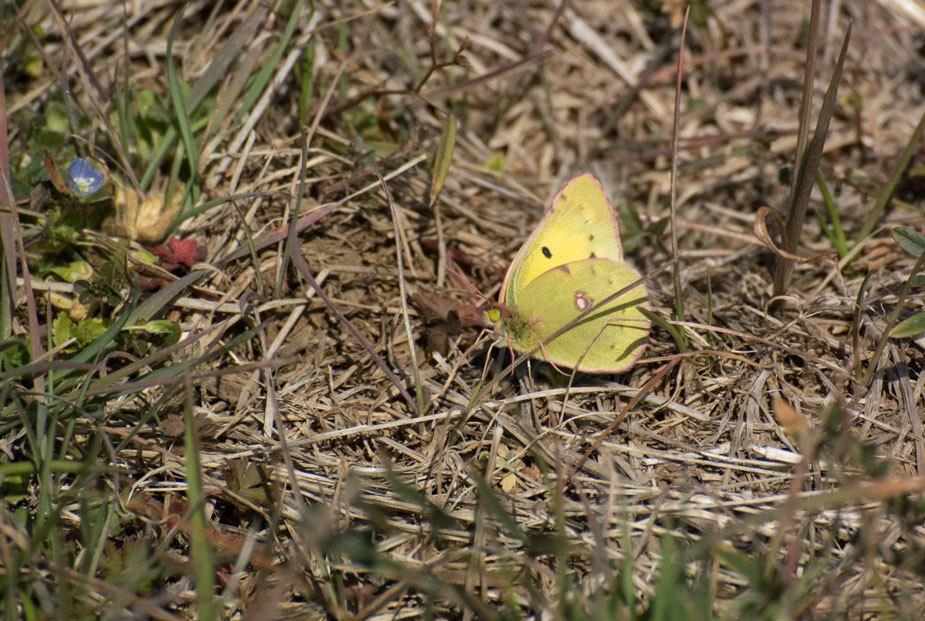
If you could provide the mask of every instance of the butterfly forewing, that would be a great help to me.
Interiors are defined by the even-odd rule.
[[[571,180],[556,197],[537,227],[524,244],[515,258],[502,286],[502,303],[510,307],[517,304],[525,287],[543,273],[555,267],[590,258],[608,259],[619,263],[623,259],[616,217],[608,199],[600,184],[593,176],[586,174]]]

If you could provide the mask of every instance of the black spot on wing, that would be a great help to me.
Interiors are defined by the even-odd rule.
[[[543,255],[548,259],[552,259],[552,254],[549,248],[545,246],[543,246],[541,250]]]
[[[592,251],[590,254],[589,258],[593,259],[596,258],[596,253]]]

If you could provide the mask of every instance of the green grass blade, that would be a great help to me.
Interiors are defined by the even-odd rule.
[[[184,423],[185,477],[189,502],[190,542],[190,558],[196,590],[197,611],[199,619],[208,621],[215,618],[213,599],[214,591],[214,570],[210,540],[208,535],[210,528],[205,516],[204,509],[206,498],[203,488],[198,430],[193,412],[192,396],[193,392],[191,380],[189,376],[190,366],[184,364],[184,370],[186,397],[184,401]]]
[[[302,19],[311,19],[312,9],[308,16],[302,15],[306,0],[298,0],[292,11],[285,30],[272,53],[255,76],[251,85],[246,93],[236,116],[236,122],[249,112],[269,82],[290,42],[296,27]]]
[[[251,43],[258,29],[264,22],[268,9],[259,4],[243,21],[223,46],[213,62],[191,89],[183,108],[187,110],[195,110],[212,88],[221,80],[225,78],[229,69],[242,49]],[[167,154],[173,149],[177,136],[176,126],[172,125],[168,128],[151,158],[140,181],[140,188],[147,189],[160,168]]]
[[[660,315],[640,306],[639,311],[643,313],[652,323],[667,331],[674,341],[680,353],[684,353],[688,351],[687,342],[683,332]]]
[[[820,169],[816,169],[816,183],[821,193],[828,217],[827,223],[820,215],[820,226],[829,239],[833,247],[838,254],[839,258],[844,258],[848,252],[848,248],[846,239],[833,199]]]
[[[167,46],[166,63],[170,97],[176,114],[176,120],[190,170],[190,179],[189,186],[192,190],[192,199],[194,203],[198,201],[198,190],[196,184],[196,180],[198,176],[198,147],[194,140],[189,115],[180,81],[176,68],[173,53],[173,43],[183,17],[183,11],[182,6],[175,18],[168,37]],[[180,162],[179,158],[174,160],[175,165]],[[168,191],[167,196],[171,196]]]
[[[453,157],[457,131],[457,119],[451,112],[445,120],[435,156],[434,167],[429,197],[429,206],[433,206],[445,182]]]
[[[300,64],[301,87],[299,97],[299,118],[301,124],[306,125],[309,123],[309,115],[311,103],[314,94],[315,80],[315,49],[316,43],[313,37],[303,51],[303,55]]]

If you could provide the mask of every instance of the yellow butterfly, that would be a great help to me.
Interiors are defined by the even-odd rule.
[[[590,373],[618,373],[629,369],[643,351],[650,323],[639,309],[647,307],[646,294],[641,283],[590,312],[585,312],[640,279],[639,274],[624,261],[616,216],[600,183],[592,175],[586,174],[571,180],[558,194],[537,227],[523,245],[509,268],[501,289],[499,307],[487,314],[507,343],[521,353],[533,351],[536,358],[546,360],[555,366],[563,366]],[[555,332],[580,316],[572,326],[557,336]]]

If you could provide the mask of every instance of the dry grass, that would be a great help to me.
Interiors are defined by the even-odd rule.
[[[582,171],[597,174],[614,201],[628,200],[648,226],[667,216],[680,3],[582,2],[567,6],[556,23],[556,2],[443,2],[434,39],[428,1],[388,3],[315,1],[315,14],[305,11],[279,63],[269,59],[290,15],[269,13],[218,79],[217,107],[198,155],[198,185],[205,196],[226,201],[184,222],[175,234],[206,248],[202,278],[165,302],[158,315],[179,322],[186,339],[170,360],[201,363],[167,385],[146,375],[165,361],[135,370],[117,381],[151,381],[107,396],[101,409],[55,428],[62,456],[108,467],[92,481],[113,510],[94,552],[78,534],[86,523],[74,473],[55,476],[60,551],[25,555],[46,584],[82,584],[83,555],[126,559],[138,541],[155,570],[148,591],[101,568],[70,605],[83,612],[124,609],[161,618],[196,614],[192,570],[184,569],[192,534],[183,412],[196,418],[207,528],[227,616],[407,617],[578,616],[559,606],[563,587],[590,612],[595,590],[630,562],[636,597],[647,603],[660,591],[656,577],[668,533],[698,560],[717,614],[877,615],[915,616],[924,604],[920,509],[925,463],[922,349],[909,339],[890,341],[880,361],[871,358],[914,262],[889,237],[896,225],[922,228],[922,182],[906,173],[871,236],[856,238],[923,112],[922,27],[920,2],[850,0],[825,4],[812,113],[814,123],[849,19],[855,28],[821,167],[850,243],[862,244],[851,266],[829,259],[798,263],[786,295],[772,299],[774,256],[753,234],[757,209],[786,205],[798,124],[809,8],[793,0],[712,2],[690,27],[683,75],[677,207],[680,276],[689,350],[684,356],[664,329],[653,329],[643,361],[619,377],[578,376],[571,387],[543,365],[478,389],[487,343],[470,352],[479,330],[426,314],[409,294],[434,294],[465,318],[467,298],[440,269],[440,245],[453,267],[493,298],[509,261],[560,187]],[[103,122],[114,109],[128,46],[130,92],[148,88],[169,102],[165,49],[177,3],[80,2],[56,20],[35,6],[22,21],[48,31],[35,41],[48,65],[30,78],[21,55],[4,60],[12,166],[32,145],[24,114],[40,114],[68,80],[71,115],[91,120],[75,130],[79,153],[111,156],[110,169],[126,177]],[[211,2],[188,5],[173,45],[180,75],[191,84],[208,77],[247,14],[263,6],[243,3],[211,12]],[[419,412],[298,271],[281,235],[299,204],[302,217],[323,205],[332,209],[299,231],[296,247],[323,291],[413,395],[412,356],[403,324],[398,259],[402,260],[425,405]],[[454,160],[435,210],[427,207],[432,158],[448,109],[461,119]],[[817,188],[797,250],[803,256],[833,253],[815,214],[825,211]],[[675,319],[669,269],[647,283],[654,312]],[[628,258],[644,274],[664,267],[672,257],[650,238]],[[23,433],[13,426],[0,441],[4,464],[35,461]],[[259,99],[246,105],[244,78],[266,66],[275,68]],[[9,524],[17,510],[38,511],[38,489],[30,484],[0,515]],[[301,61],[312,50],[313,94],[300,124]],[[4,555],[38,536],[18,522],[2,535]],[[303,198],[299,203],[301,126],[310,140]],[[30,311],[20,295],[12,334],[28,333]],[[209,360],[197,359],[257,326],[254,336]],[[793,439],[801,423],[818,432],[816,444]],[[723,553],[752,562],[764,584]],[[40,302],[34,316],[43,327],[55,316]],[[905,315],[923,306],[917,292],[905,300]],[[483,165],[494,153],[503,156],[503,173]],[[162,188],[171,165],[158,168],[152,188]],[[129,153],[139,179],[149,159]],[[432,63],[430,43],[443,66],[421,82]],[[108,374],[130,362],[111,354]],[[35,276],[36,296],[54,285]],[[82,252],[108,257],[99,244]],[[386,177],[391,205],[376,174]],[[450,62],[464,48],[465,65]]]

